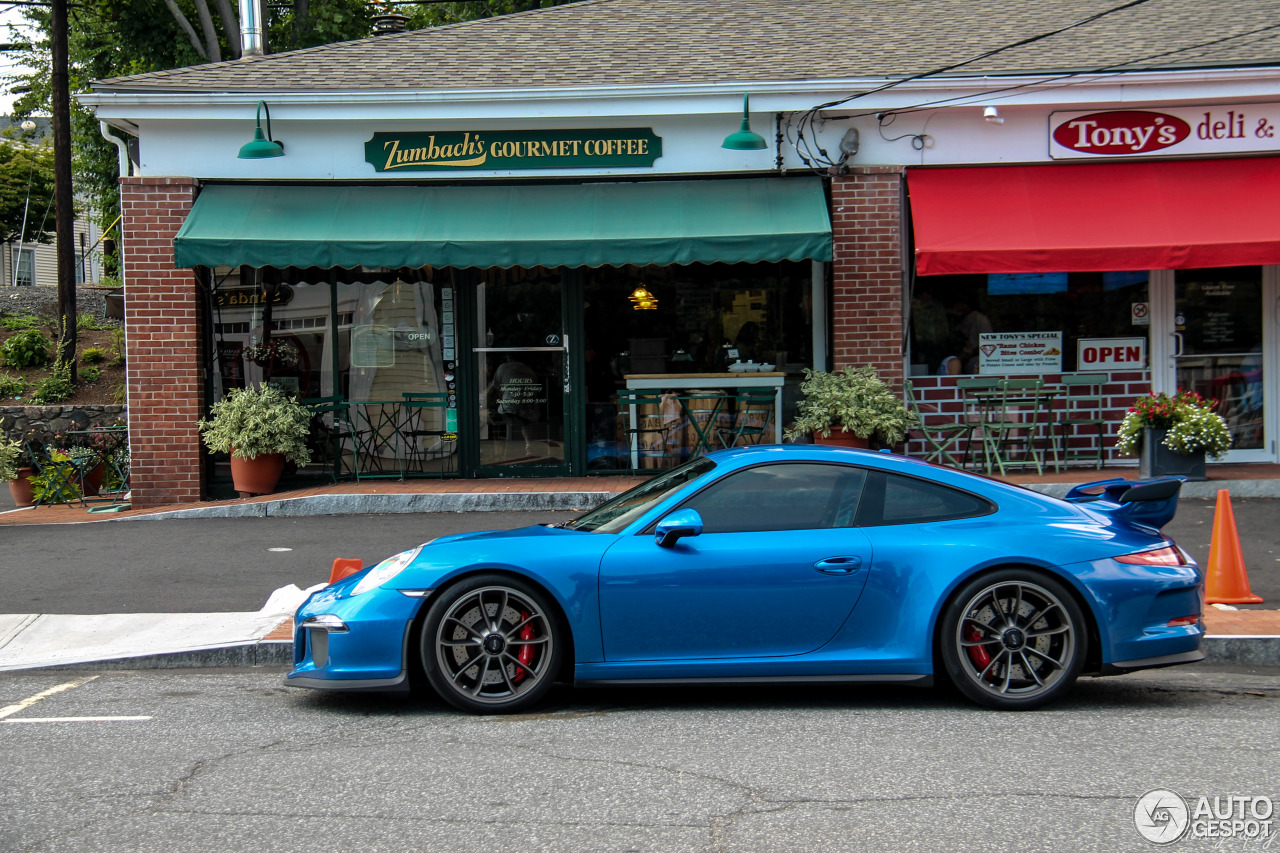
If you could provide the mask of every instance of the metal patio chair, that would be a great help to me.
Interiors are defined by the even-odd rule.
[[[928,424],[924,413],[920,410],[913,383],[907,379],[904,385],[910,411],[916,416],[918,425],[912,429],[922,434],[927,445],[925,459],[927,461],[959,468],[964,466],[961,456],[961,441],[964,440],[965,453],[977,423],[966,420],[962,421],[937,424]]]

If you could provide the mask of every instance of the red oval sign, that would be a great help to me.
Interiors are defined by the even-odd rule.
[[[1081,153],[1103,155],[1123,155],[1147,153],[1169,147],[1187,138],[1191,131],[1190,124],[1175,116],[1145,111],[1117,111],[1095,113],[1075,118],[1061,124],[1053,130],[1053,138],[1059,145]]]

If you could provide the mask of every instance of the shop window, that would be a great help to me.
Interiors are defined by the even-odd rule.
[[[1098,369],[1096,364],[1080,363],[1081,339],[1134,340],[1135,346],[1124,351],[1134,356],[1134,369],[1144,368],[1148,328],[1149,283],[1147,271],[970,275],[918,277],[911,299],[910,344],[913,375],[955,373],[1054,373]],[[1010,354],[1001,362],[1000,355],[982,351],[983,333],[1003,335],[1009,344],[1004,352],[1011,354],[1024,340],[1035,353],[1020,363]],[[1107,364],[1106,369],[1117,369],[1117,364]]]

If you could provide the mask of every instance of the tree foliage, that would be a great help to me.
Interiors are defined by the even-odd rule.
[[[52,205],[54,186],[53,150],[49,145],[5,140],[0,142],[0,243],[28,242],[51,243],[54,220]]]
[[[239,58],[241,51],[237,0],[78,0],[72,5],[68,39],[72,101],[72,144],[77,196],[88,201],[105,228],[118,216],[118,150],[101,136],[95,116],[75,100],[75,94],[89,92],[92,81]],[[575,0],[473,0],[406,6],[384,0],[269,0],[265,5],[266,45],[272,53],[368,37],[373,16],[391,7],[407,16],[409,30],[563,4]],[[51,104],[49,39],[50,17],[47,9],[29,6],[24,15],[41,33],[20,55],[20,64],[34,70],[10,79],[26,92],[15,102],[15,118],[49,113]]]

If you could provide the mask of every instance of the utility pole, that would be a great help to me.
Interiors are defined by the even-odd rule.
[[[52,112],[52,126],[54,138],[55,218],[57,248],[59,324],[62,332],[59,344],[58,360],[69,367],[72,381],[77,379],[76,359],[77,347],[77,297],[74,252],[74,204],[72,183],[67,0],[51,0]]]

